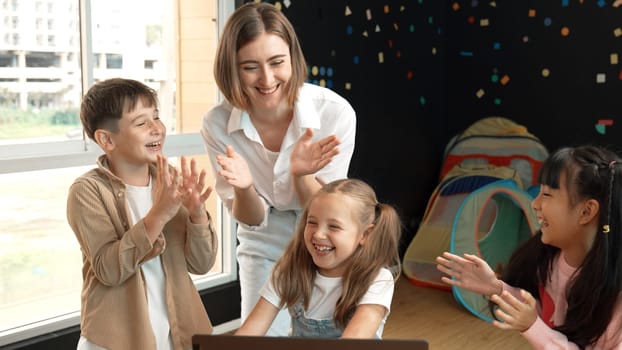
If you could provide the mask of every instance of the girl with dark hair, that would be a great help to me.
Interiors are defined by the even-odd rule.
[[[451,277],[443,277],[443,282],[489,296],[495,311],[493,324],[499,328],[517,330],[537,349],[622,349],[622,168],[621,159],[613,152],[594,146],[584,146],[573,148],[562,148],[550,156],[544,163],[540,173],[540,192],[532,204],[541,225],[540,230],[514,252],[500,280],[485,261],[473,255],[457,256],[446,252],[437,259],[439,270]]]
[[[392,300],[395,280],[400,270],[398,247],[401,230],[400,218],[392,206],[378,202],[372,188],[360,180],[346,179],[329,183],[313,196],[303,214],[295,235],[280,260],[276,263],[270,279],[263,287],[260,300],[236,334],[241,335],[264,335],[281,308],[287,307],[292,318],[292,336],[304,337],[381,338]]]

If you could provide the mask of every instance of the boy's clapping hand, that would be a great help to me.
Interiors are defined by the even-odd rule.
[[[181,158],[181,171],[182,179],[179,188],[179,192],[181,193],[182,203],[188,211],[190,215],[190,219],[193,223],[200,224],[207,224],[209,220],[205,206],[205,202],[212,192],[212,187],[209,186],[205,189],[205,182],[206,172],[203,168],[199,174],[195,159],[191,159],[188,166],[188,160],[183,156]]]

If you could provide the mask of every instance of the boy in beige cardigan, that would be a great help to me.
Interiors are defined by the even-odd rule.
[[[194,333],[211,333],[212,327],[199,295],[188,273],[205,274],[213,267],[217,250],[217,237],[212,228],[204,203],[211,193],[211,187],[205,187],[206,170],[198,171],[195,161],[181,157],[181,169],[170,166],[162,153],[167,131],[158,115],[156,92],[139,81],[116,78],[96,83],[83,98],[80,116],[85,132],[106,153],[98,159],[98,167],[77,178],[70,188],[67,203],[67,219],[80,244],[83,255],[83,282],[81,308],[81,336],[77,349],[165,349],[186,350],[192,348],[191,337]]]

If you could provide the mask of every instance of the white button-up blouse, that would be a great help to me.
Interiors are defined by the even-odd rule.
[[[313,141],[335,134],[340,141],[339,153],[331,162],[316,174],[317,179],[325,183],[346,177],[354,148],[356,128],[356,119],[354,110],[345,99],[329,89],[310,84],[304,84],[295,103],[293,118],[282,143],[280,152],[275,153],[266,149],[248,114],[225,101],[211,110],[204,116],[201,133],[204,140],[216,180],[215,189],[226,207],[230,210],[234,196],[233,188],[221,177],[215,173],[220,168],[215,158],[219,154],[226,154],[226,145],[231,145],[237,153],[245,159],[252,174],[256,190],[262,199],[266,213],[263,221],[259,226],[238,225],[238,253],[253,255],[275,260],[279,258],[292,236],[302,209],[292,182],[289,170],[290,157],[294,144],[304,133],[308,127],[314,130]]]

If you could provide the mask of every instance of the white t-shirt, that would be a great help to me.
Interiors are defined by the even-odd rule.
[[[171,336],[165,297],[165,277],[161,262],[159,255],[141,264],[141,269],[146,283],[149,314],[157,346],[157,350],[172,350],[173,346]],[[152,186],[150,181],[149,185],[142,187],[126,185],[126,196],[132,217],[132,225],[144,218],[152,206]],[[85,338],[81,336],[77,348],[79,350],[106,350],[92,343]]]
[[[336,135],[340,141],[339,154],[327,165],[315,175],[322,181],[327,182],[346,177],[354,147],[356,128],[356,119],[354,110],[345,99],[329,89],[310,84],[303,84],[294,107],[294,115],[278,153],[270,152],[265,148],[257,131],[247,113],[232,106],[229,102],[225,101],[208,112],[204,117],[201,133],[204,139],[214,173],[221,168],[216,161],[216,155],[226,154],[226,146],[231,145],[235,151],[245,159],[253,178],[255,188],[262,199],[265,212],[264,221],[257,226],[238,225],[238,238],[240,243],[237,249],[238,253],[267,258],[274,261],[279,258],[290,240],[302,208],[298,200],[290,175],[290,159],[294,144],[305,132],[307,128],[313,129],[314,133],[313,140],[319,140],[331,135]],[[234,197],[233,189],[222,177],[216,175],[215,189],[229,211]]]
[[[308,309],[304,311],[305,318],[317,320],[325,320],[333,318],[337,301],[342,295],[342,277],[326,277],[316,272],[311,298]],[[372,304],[380,305],[386,307],[386,313],[376,333],[377,337],[381,339],[386,320],[390,312],[390,308],[394,291],[394,286],[395,282],[391,273],[388,269],[382,268],[372,283],[370,287],[360,300],[357,305]],[[273,305],[278,307],[280,303],[280,299],[275,291],[270,278],[264,285],[259,294]]]

